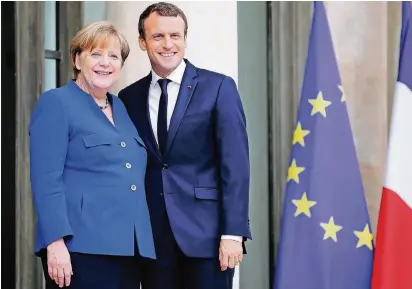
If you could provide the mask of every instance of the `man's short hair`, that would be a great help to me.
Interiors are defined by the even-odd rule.
[[[156,13],[160,15],[161,16],[178,17],[179,16],[183,19],[185,24],[184,35],[186,38],[187,34],[188,26],[187,19],[183,11],[175,5],[170,3],[163,2],[159,2],[149,6],[144,10],[140,16],[138,26],[139,33],[142,38],[145,39],[146,34],[145,36],[144,22],[152,13]]]

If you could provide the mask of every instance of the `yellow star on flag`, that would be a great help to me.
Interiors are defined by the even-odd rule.
[[[331,238],[335,241],[333,242],[337,242],[337,237],[336,233],[342,229],[342,226],[337,225],[334,223],[334,219],[332,215],[329,220],[329,223],[320,223],[320,225],[325,231],[323,238],[323,240],[325,240],[329,238]]]
[[[312,116],[317,113],[321,113],[325,118],[326,116],[326,107],[327,107],[332,104],[331,103],[330,101],[327,101],[323,99],[323,95],[321,91],[319,91],[319,92],[316,99],[310,99],[308,100],[309,102],[312,106],[312,110],[311,114]]]
[[[303,130],[299,121],[294,132],[293,139],[293,145],[297,143],[298,143],[303,147],[305,146],[304,139],[304,137],[308,135],[311,132],[308,130]]]
[[[305,170],[305,168],[303,167],[298,167],[294,158],[291,165],[288,169],[288,172],[287,181],[294,180],[298,185],[299,183],[299,174]]]
[[[299,200],[297,200],[293,199],[292,202],[297,208],[295,213],[295,217],[299,216],[302,212],[303,213],[308,217],[311,217],[310,208],[314,206],[317,202],[315,201],[309,201],[307,198],[306,192],[304,192],[301,199]]]
[[[370,231],[368,224],[366,224],[363,231],[354,231],[354,234],[359,238],[356,248],[359,248],[363,246],[367,246],[370,250],[374,249],[372,247],[373,234]]]
[[[341,102],[345,102],[346,101],[346,97],[343,89],[343,86],[339,85],[341,86],[338,86],[341,92],[342,92],[341,101]]]

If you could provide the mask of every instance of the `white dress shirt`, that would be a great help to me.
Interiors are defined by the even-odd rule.
[[[170,81],[167,87],[168,98],[167,109],[167,129],[169,129],[170,122],[177,100],[181,83],[182,81],[186,66],[186,62],[182,60],[178,67],[167,77]],[[149,111],[151,124],[156,141],[158,144],[157,128],[157,124],[159,105],[161,93],[161,88],[157,81],[163,77],[158,76],[152,69],[152,78],[149,90]],[[242,240],[241,236],[224,235],[220,238],[235,240],[241,242]]]

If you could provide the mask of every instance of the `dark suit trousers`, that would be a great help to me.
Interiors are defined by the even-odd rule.
[[[168,218],[165,216],[163,236],[160,240],[155,240],[156,248],[157,260],[144,259],[142,269],[142,289],[232,289],[234,270],[229,268],[225,271],[221,271],[220,266],[219,258],[192,258],[185,256],[178,246],[173,235]]]
[[[70,253],[73,271],[74,274],[71,279],[71,283],[69,287],[64,287],[62,288],[79,289],[139,289],[141,280],[141,262],[142,258],[136,253],[136,256],[118,256],[96,255],[74,253]],[[40,255],[42,261],[44,274],[46,282],[46,289],[61,289],[49,276],[48,273],[46,252],[42,251]],[[136,248],[135,252],[138,252]]]

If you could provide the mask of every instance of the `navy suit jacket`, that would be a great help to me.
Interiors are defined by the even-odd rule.
[[[122,255],[129,256],[134,254],[135,234],[140,255],[151,258],[155,258],[154,242],[146,199],[144,179],[147,162],[147,154],[145,146],[129,117],[123,103],[116,97],[109,94],[115,125],[114,127],[96,104],[92,97],[79,88],[75,82],[71,81],[65,86],[48,91],[41,95],[33,112],[29,129],[30,137],[30,161],[31,183],[35,208],[38,216],[36,240],[36,253],[58,238],[64,238],[69,251],[74,252],[108,255]]]
[[[175,239],[182,251],[189,257],[217,257],[221,235],[236,235],[251,239],[248,214],[249,194],[249,158],[245,116],[235,82],[229,77],[213,72],[197,68],[185,59],[186,68],[169,128],[166,154],[161,156],[152,130],[148,108],[148,95],[151,78],[151,74],[125,88],[119,93],[119,97],[124,103],[134,124],[148,148],[148,164],[146,178],[146,191],[156,247],[161,245],[164,215],[166,209]]]

